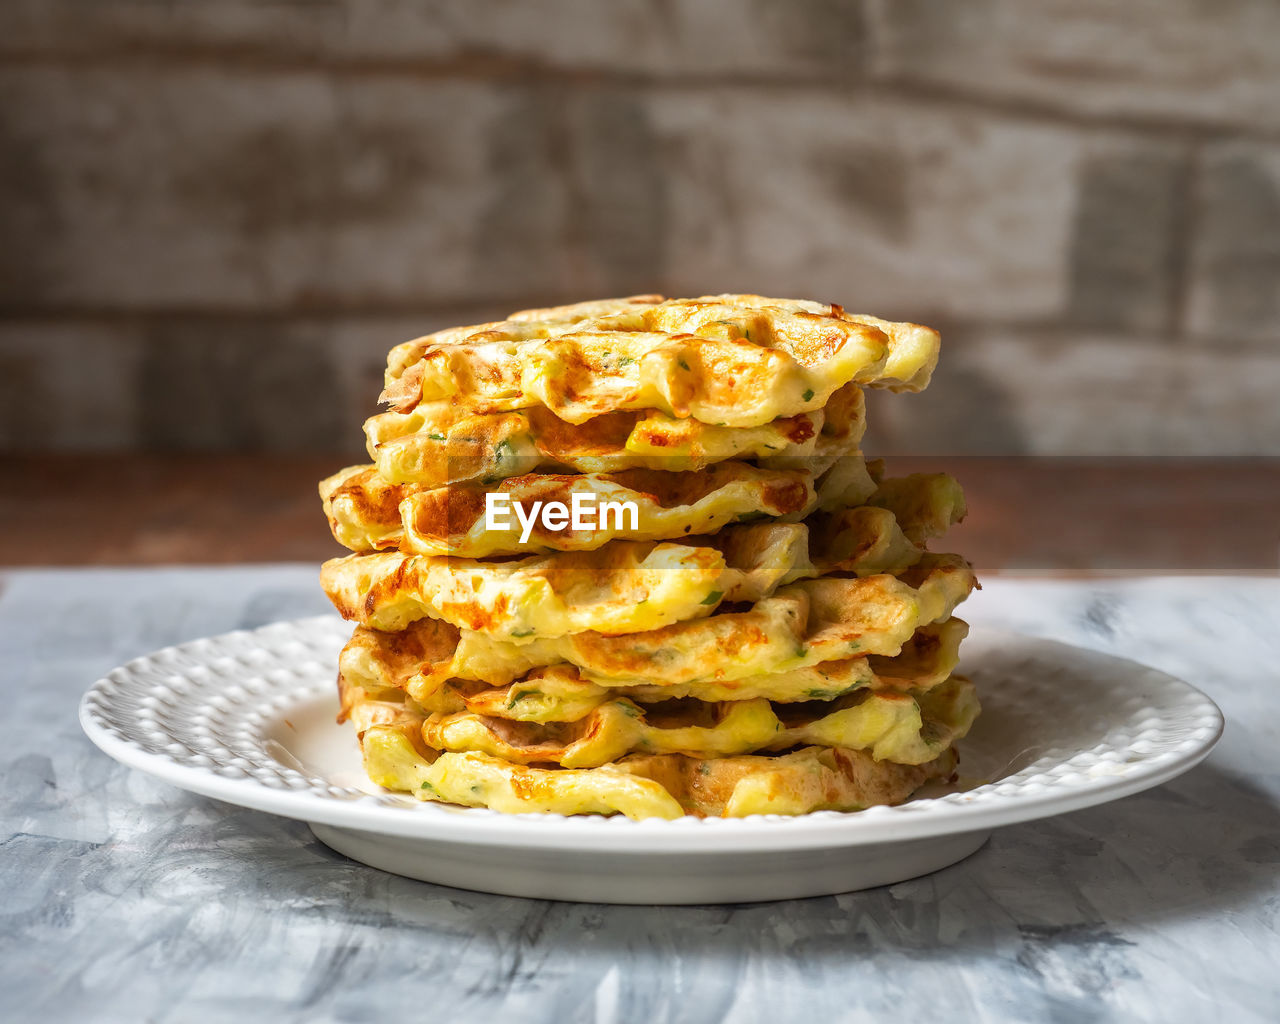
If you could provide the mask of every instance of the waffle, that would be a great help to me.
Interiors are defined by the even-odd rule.
[[[865,751],[813,746],[785,754],[699,758],[678,754],[633,755],[597,768],[574,769],[530,767],[478,752],[439,752],[422,741],[421,726],[426,716],[406,702],[381,702],[381,706],[366,711],[363,695],[349,697],[367,773],[372,781],[388,789],[410,793],[420,799],[487,808],[508,813],[621,814],[634,819],[679,817],[685,815],[736,817],[765,813],[796,815],[818,810],[858,810],[872,805],[899,803],[931,779],[946,779],[954,774],[957,759],[953,747],[942,752],[935,760],[917,766],[877,760]]]
[[[943,473],[884,478],[880,462],[864,458],[865,387],[914,392],[926,387],[937,360],[938,335],[930,328],[849,314],[838,305],[737,294],[672,300],[647,295],[520,311],[499,322],[443,330],[390,350],[382,397],[388,408],[364,423],[370,464],[345,468],[319,484],[334,538],[354,553],[325,563],[321,583],[336,608],[357,625],[337,661],[341,717],[354,725],[370,780],[421,799],[512,813],[620,814],[636,818],[850,810],[905,800],[928,781],[953,779],[961,740],[980,711],[975,684],[956,672],[967,625],[953,614],[978,583],[964,558],[929,550],[967,511],[960,485]]]
[[[852,383],[916,392],[926,387],[938,356],[938,334],[930,328],[849,314],[837,305],[745,295],[724,295],[658,302],[646,297],[597,308],[585,316],[575,307],[527,311],[507,321],[441,331],[391,350],[382,399],[399,411],[408,411],[420,403],[452,398],[478,413],[543,406],[568,423],[581,423],[606,413],[651,409],[712,424],[747,427],[822,408],[835,390]]]
[[[836,699],[861,689],[924,691],[948,679],[958,664],[960,643],[969,629],[962,620],[953,617],[919,628],[894,656],[860,655],[773,673],[728,680],[705,680],[673,684],[632,684],[605,679],[587,681],[576,667],[564,662],[533,669],[520,678],[498,684],[450,675],[459,631],[443,623],[428,620],[397,634],[357,628],[339,657],[340,673],[349,684],[375,693],[402,690],[426,710],[445,714],[464,710],[517,721],[575,721],[612,696],[623,695],[644,703],[687,697],[716,702],[762,698],[777,703]]]
[[[840,699],[773,706],[768,700],[754,699],[717,703],[688,699],[641,705],[624,696],[605,700],[575,722],[525,723],[466,711],[431,715],[422,723],[423,738],[429,747],[444,751],[485,753],[518,764],[555,764],[565,767],[598,767],[633,753],[679,753],[701,758],[721,757],[815,745],[870,751],[875,759],[915,765],[933,760],[956,739],[964,735],[978,712],[972,684],[957,676],[922,695],[862,690]]]
[[[421,403],[408,412],[388,411],[372,417],[365,422],[367,450],[380,477],[391,483],[487,483],[540,470],[587,473],[613,473],[633,468],[681,472],[696,471],[721,461],[842,455],[855,454],[865,429],[863,392],[850,384],[836,392],[824,408],[750,427],[713,426],[691,418],[680,419],[655,410],[607,413],[580,424],[569,424],[543,407],[504,412],[477,413],[448,400]]]
[[[495,639],[479,632],[460,631],[448,674],[490,681],[518,678],[534,668],[564,662],[576,666],[585,679],[605,685],[684,685],[703,680],[727,681],[794,670],[859,655],[895,655],[919,627],[947,618],[977,582],[966,562],[956,556],[927,555],[899,577],[881,575],[854,579],[831,577],[799,581],[742,610],[722,609],[707,617],[675,623],[659,629],[619,637],[588,632],[518,644]]]
[[[956,557],[927,555],[900,578],[884,575],[856,579],[824,578],[793,583],[742,611],[727,610],[642,633],[613,636],[590,632],[511,643],[433,619],[420,620],[399,633],[356,632],[352,640],[384,662],[404,658],[413,663],[418,695],[455,678],[506,686],[536,669],[562,664],[574,667],[583,679],[606,687],[653,686],[684,692],[682,688],[710,683],[729,685],[749,679],[812,670],[862,656],[897,656],[919,629],[947,619],[975,582],[968,565]]]
[[[321,482],[320,491],[334,538],[353,551],[398,549],[413,554],[483,557],[553,550],[594,550],[613,540],[665,540],[712,533],[731,523],[763,517],[801,519],[815,510],[860,504],[877,489],[860,455],[814,462],[812,468],[764,468],[737,461],[722,462],[699,472],[679,473],[635,469],[611,474],[531,474],[508,478],[491,488],[473,483],[431,488],[424,485],[390,484],[370,466],[349,467]],[[592,502],[591,528],[552,530],[539,518],[528,533],[512,510],[502,528],[486,527],[486,495],[492,492],[528,511],[555,501],[569,507],[577,495]],[[604,513],[605,502],[618,506],[633,505],[637,515]]]
[[[904,571],[917,561],[924,551],[906,537],[940,527],[963,508],[947,502],[943,516],[931,505],[913,500],[906,511],[921,517],[901,525],[890,510],[868,505],[814,516],[810,522],[795,524],[766,521],[727,527],[715,535],[692,537],[682,543],[614,541],[595,552],[564,552],[499,561],[385,552],[332,559],[321,568],[321,584],[343,616],[378,630],[397,630],[426,615],[505,639],[558,636],[591,630],[611,634],[640,632],[709,613],[722,603],[755,602],[794,580],[836,573],[864,576]],[[945,503],[950,495],[923,478],[917,482]]]

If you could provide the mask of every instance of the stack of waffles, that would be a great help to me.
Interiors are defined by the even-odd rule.
[[[354,724],[369,777],[382,786],[430,800],[517,813],[622,814],[633,818],[802,813],[900,803],[930,780],[954,777],[956,747],[979,711],[972,683],[954,672],[967,626],[952,613],[977,584],[966,560],[927,547],[965,514],[961,488],[943,474],[888,477],[861,453],[865,387],[917,392],[927,384],[938,355],[938,334],[929,328],[846,313],[839,305],[722,294],[684,301],[645,296],[518,312],[503,322],[443,330],[390,351],[381,413],[364,424],[372,464],[347,468],[320,483],[325,511],[337,540],[356,553],[324,564],[321,582],[337,609],[357,624],[338,664],[343,717]]]

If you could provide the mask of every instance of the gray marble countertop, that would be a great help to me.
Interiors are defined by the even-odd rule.
[[[1187,578],[1074,581],[991,580],[963,609],[966,618],[1128,656],[1187,679],[1210,694],[1227,713],[1226,737],[1207,762],[1171,784],[1109,805],[1000,831],[971,859],[931,876],[877,890],[809,900],[724,907],[613,907],[528,901],[448,889],[391,876],[345,860],[316,842],[304,824],[195,797],[115,764],[82,737],[74,713],[82,691],[112,666],[158,647],[209,634],[328,610],[310,565],[222,569],[11,572],[0,577],[0,650],[4,663],[3,788],[0,792],[0,1019],[18,1021],[309,1021],[348,1020],[547,1021],[1035,1020],[1272,1021],[1280,1018],[1280,580]]]

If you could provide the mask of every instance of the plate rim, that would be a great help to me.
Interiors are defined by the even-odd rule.
[[[1095,777],[1066,791],[1043,785],[1040,793],[998,794],[980,785],[972,790],[853,812],[821,811],[799,816],[759,815],[737,818],[628,819],[622,816],[570,816],[538,813],[510,814],[479,808],[460,808],[424,802],[405,808],[376,803],[377,797],[337,798],[310,791],[269,786],[249,776],[226,777],[205,766],[187,765],[118,735],[94,718],[103,689],[118,686],[122,677],[135,676],[157,658],[191,654],[195,647],[258,638],[265,631],[330,628],[344,621],[329,614],[273,622],[251,630],[235,630],[161,648],[133,659],[102,676],[80,697],[78,720],[88,739],[114,760],[181,789],[232,804],[300,821],[433,842],[492,847],[559,849],[581,853],[707,854],[857,847],[981,831],[1052,817],[1120,799],[1166,783],[1201,763],[1219,742],[1226,723],[1220,707],[1198,687],[1164,671],[1128,658],[1043,637],[978,625],[971,635],[985,643],[1011,640],[1124,664],[1183,691],[1184,699],[1200,701],[1200,711],[1213,721],[1206,734],[1197,739],[1188,737],[1171,757],[1167,752],[1125,774]]]

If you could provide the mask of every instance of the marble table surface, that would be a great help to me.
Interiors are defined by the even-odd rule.
[[[316,842],[305,825],[193,796],[116,765],[81,736],[74,712],[83,689],[115,664],[172,642],[326,610],[311,565],[216,569],[16,571],[0,575],[0,652],[4,664],[3,783],[0,795],[0,1019],[18,1021],[344,1021],[348,1020],[547,1021],[1033,1020],[1274,1021],[1280,1009],[1280,579],[1212,578],[1058,581],[993,578],[963,609],[966,618],[1128,656],[1187,679],[1210,694],[1227,713],[1226,737],[1207,762],[1172,784],[1105,806],[998,831],[973,858],[928,877],[861,893],[789,902],[679,908],[613,907],[531,901],[453,890],[391,876],[343,859]]]

